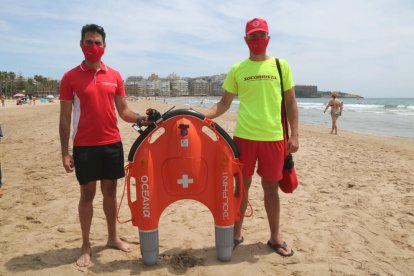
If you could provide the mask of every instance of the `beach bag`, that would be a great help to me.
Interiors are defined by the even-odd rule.
[[[283,169],[283,178],[279,183],[279,187],[283,192],[288,193],[292,193],[298,186],[298,179],[297,177],[292,154],[287,152],[287,145],[289,138],[289,129],[286,112],[286,108],[284,96],[282,73],[280,64],[279,59],[276,58],[276,63],[280,79],[281,88],[282,94],[282,106],[281,110],[282,116],[282,123],[284,131],[284,138],[285,146],[284,144],[285,153],[285,157]]]
[[[298,186],[298,181],[295,168],[294,167],[293,157],[292,154],[287,154],[289,155],[285,158],[283,170],[283,177],[281,181],[279,182],[279,186],[282,191],[286,193],[293,193],[293,192]]]

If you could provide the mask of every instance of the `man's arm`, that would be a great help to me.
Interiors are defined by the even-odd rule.
[[[221,115],[227,111],[230,107],[233,100],[235,96],[235,94],[230,93],[226,91],[225,92],[223,96],[219,102],[214,105],[208,110],[206,111],[204,115],[208,118],[212,119],[217,117]]]
[[[68,173],[73,171],[74,165],[73,159],[69,152],[69,144],[70,128],[72,109],[72,101],[60,101],[60,114],[59,131],[61,147],[62,161],[63,165],[65,169]]]
[[[327,109],[328,109],[331,104],[331,100],[330,100],[327,105],[324,111],[324,113],[325,113]]]
[[[291,88],[285,92],[286,111],[291,131],[288,143],[288,150],[291,154],[292,153],[296,152],[299,148],[298,129],[298,111],[294,88]]]
[[[120,96],[116,95],[115,98],[115,104],[117,111],[119,115],[125,122],[132,123],[138,123],[145,126],[149,124],[148,119],[147,121],[147,116],[142,116],[137,113],[133,112],[128,106],[125,97]]]

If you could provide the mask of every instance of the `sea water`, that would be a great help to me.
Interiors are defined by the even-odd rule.
[[[410,138],[414,138],[414,98],[364,98],[360,99],[352,98],[340,98],[344,103],[343,113],[337,121],[338,131],[345,130],[353,132],[384,136],[393,136]],[[331,125],[330,108],[324,114],[323,112],[330,99],[331,98],[298,98],[299,119],[300,123],[321,126],[327,128],[327,132],[330,132]],[[160,101],[164,100],[170,104],[183,104],[192,107],[202,106],[208,108],[220,100],[220,97],[209,97],[205,98],[199,97],[174,97],[166,99],[157,99]],[[237,112],[239,104],[238,98],[235,98],[230,108],[230,112]]]
[[[414,138],[414,99],[370,98],[358,99],[345,98],[340,99],[344,104],[343,111],[337,122],[339,130],[343,129],[349,131],[385,136],[396,136],[401,137]],[[307,124],[312,124],[326,127],[330,129],[331,123],[329,108],[326,113],[322,113],[330,99],[319,98],[317,99],[298,99],[298,104],[300,117],[300,121]]]

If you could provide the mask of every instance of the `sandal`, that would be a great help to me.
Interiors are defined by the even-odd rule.
[[[293,255],[294,253],[293,249],[289,254],[285,254],[278,250],[281,249],[285,249],[286,251],[287,246],[286,242],[284,242],[281,244],[272,244],[269,239],[268,243],[267,241],[267,246],[271,248],[274,252],[284,257],[289,257]]]
[[[233,250],[242,243],[243,243],[244,239],[243,235],[240,239],[234,239],[233,242]]]

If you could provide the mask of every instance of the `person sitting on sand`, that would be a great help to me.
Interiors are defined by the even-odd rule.
[[[328,103],[324,111],[324,114],[330,106],[331,110],[330,112],[331,116],[332,122],[331,134],[333,134],[334,131],[337,136],[337,118],[338,120],[339,116],[342,116],[343,104],[343,102],[338,99],[336,93],[332,93],[332,98]]]

